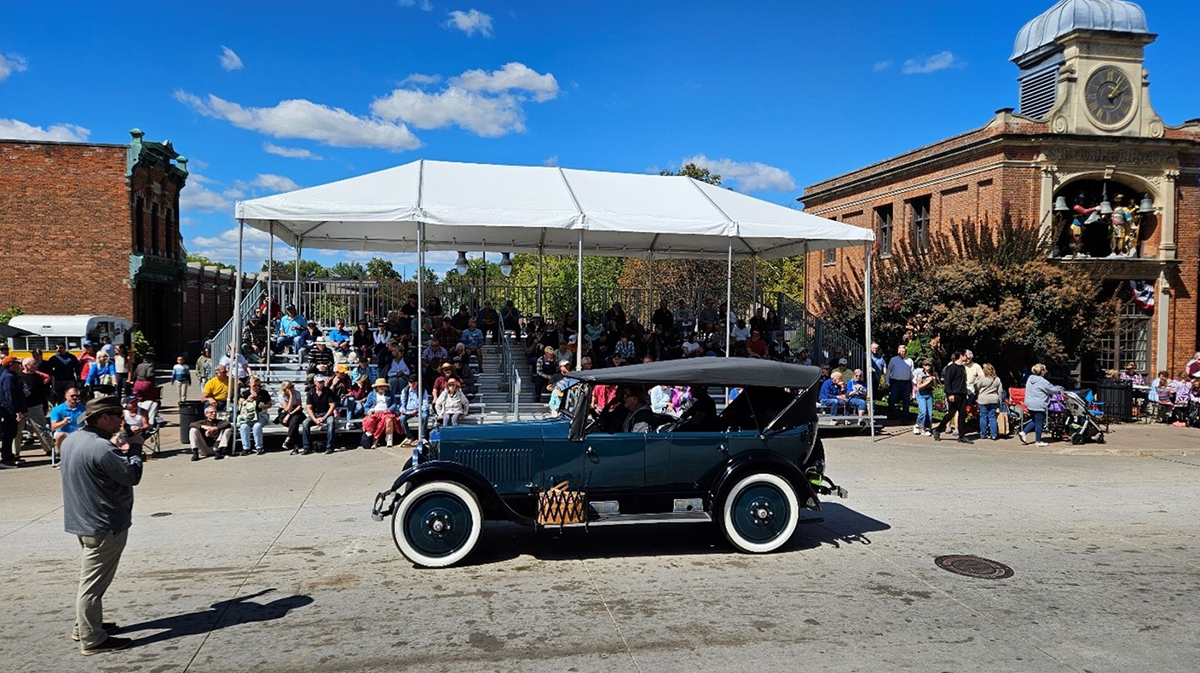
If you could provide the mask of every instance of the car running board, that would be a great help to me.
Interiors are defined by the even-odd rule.
[[[707,512],[691,512],[663,513],[621,514],[601,514],[584,523],[570,523],[561,525],[562,528],[608,526],[666,523],[710,523],[714,520]],[[557,523],[544,526],[546,528],[559,528]]]

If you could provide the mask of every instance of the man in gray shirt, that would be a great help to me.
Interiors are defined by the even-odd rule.
[[[907,357],[907,348],[902,343],[897,350],[897,354],[888,361],[885,372],[889,388],[888,416],[893,419],[897,418],[906,424],[909,417],[909,405],[912,394],[913,363],[912,359]]]
[[[113,579],[127,539],[133,504],[133,487],[140,482],[143,466],[140,445],[126,443],[119,447],[114,445],[113,436],[122,426],[122,409],[115,396],[96,398],[88,402],[81,418],[86,427],[69,435],[63,443],[62,477],[65,531],[78,537],[82,552],[81,574],[76,605],[76,625],[72,637],[80,642],[81,652],[85,656],[129,647],[131,639],[107,635],[116,625],[103,622],[103,596]]]

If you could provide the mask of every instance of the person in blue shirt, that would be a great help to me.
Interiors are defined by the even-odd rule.
[[[483,371],[482,348],[484,344],[484,337],[483,333],[477,326],[477,322],[476,318],[469,318],[467,328],[460,334],[460,341],[464,346],[466,351],[470,356],[475,358],[481,372]]]
[[[305,330],[306,321],[303,316],[299,315],[295,304],[288,304],[286,308],[286,312],[279,322],[279,328],[276,341],[276,351],[280,352],[285,348],[295,348],[294,340]]]
[[[819,400],[821,404],[829,407],[832,415],[836,416],[845,413],[847,405],[847,390],[841,379],[841,372],[833,371],[828,379],[823,383],[819,392]]]
[[[65,401],[52,408],[49,415],[50,425],[53,435],[56,454],[60,451],[63,442],[68,435],[82,428],[81,417],[85,409],[79,389],[72,386],[64,393]]]
[[[425,432],[429,406],[428,396],[418,389],[418,378],[415,374],[408,378],[408,386],[402,389],[397,397],[397,401],[395,405],[406,436],[405,445],[415,445],[417,441],[417,430],[410,424],[410,420],[417,419],[421,423],[422,435],[427,436]]]
[[[331,349],[339,352],[346,353],[349,348],[351,335],[344,327],[344,321],[340,319],[336,320],[334,329],[330,330],[325,333],[326,338],[330,345]]]
[[[866,385],[863,379],[863,372],[860,368],[853,371],[852,378],[847,384],[846,388],[847,396],[847,404],[856,410],[861,425],[867,406],[866,393],[867,395]]]

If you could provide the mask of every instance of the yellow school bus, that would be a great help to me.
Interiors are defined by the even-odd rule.
[[[29,356],[34,348],[41,349],[45,358],[56,352],[57,343],[66,342],[67,350],[78,356],[82,354],[84,340],[91,340],[99,346],[101,337],[108,336],[114,344],[124,343],[132,327],[130,322],[119,317],[95,315],[21,315],[12,317],[8,324],[13,327],[28,331],[31,335],[9,338],[10,354],[20,358]]]

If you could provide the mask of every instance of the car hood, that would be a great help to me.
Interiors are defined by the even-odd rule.
[[[468,448],[482,448],[486,446],[498,446],[512,447],[526,445],[533,442],[541,442],[547,435],[564,436],[569,432],[569,419],[563,418],[456,426],[441,429],[438,442],[438,459],[443,460],[452,460],[459,449]]]

